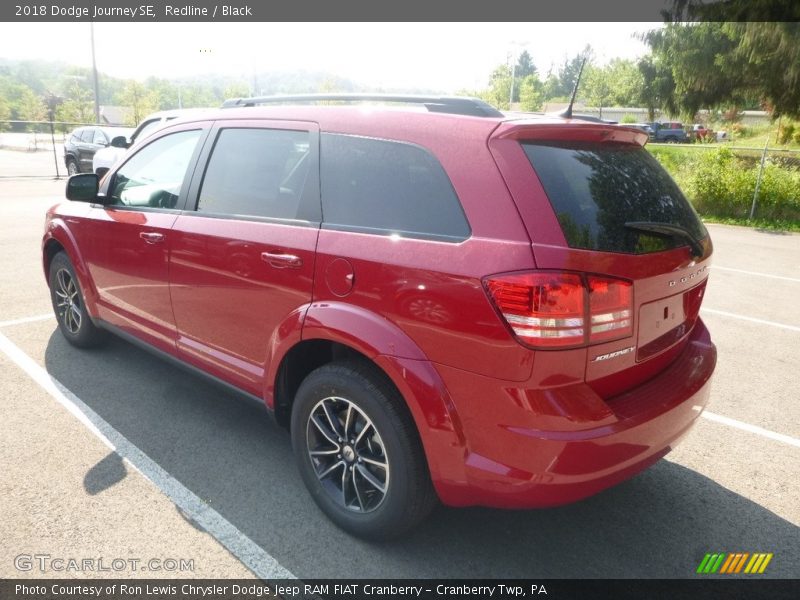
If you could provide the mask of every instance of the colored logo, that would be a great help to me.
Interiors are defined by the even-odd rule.
[[[713,574],[717,573],[722,574],[763,574],[773,557],[773,553],[707,553],[699,565],[696,571],[699,574]]]

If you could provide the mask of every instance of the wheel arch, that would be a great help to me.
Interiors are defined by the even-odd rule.
[[[49,270],[53,257],[59,252],[64,252],[72,264],[78,278],[90,316],[94,318],[98,317],[96,305],[98,295],[84,260],[78,250],[76,242],[66,226],[60,219],[52,219],[49,224],[49,228],[42,245],[42,256],[45,279],[49,287]]]
[[[302,335],[290,342],[280,356],[273,355],[273,368],[267,378],[266,398],[278,422],[288,428],[294,397],[304,378],[319,366],[343,359],[354,359],[369,363],[379,375],[396,390],[413,419],[423,447],[434,484],[439,489],[437,481],[459,478],[453,470],[463,473],[465,440],[455,407],[440,376],[433,365],[411,339],[395,325],[383,317],[345,303],[327,302],[309,306],[302,327]]]

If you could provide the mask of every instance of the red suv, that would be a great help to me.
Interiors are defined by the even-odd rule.
[[[42,257],[60,330],[69,342],[80,347],[97,344],[110,331],[260,400],[289,431],[302,478],[319,507],[340,526],[357,535],[376,538],[397,535],[424,519],[438,499],[450,506],[545,507],[579,500],[634,475],[666,454],[689,429],[706,404],[717,352],[699,315],[712,247],[706,230],[677,186],[643,147],[648,136],[639,129],[544,116],[509,118],[476,99],[329,95],[233,100],[217,111],[173,122],[138,146],[99,183],[96,174],[74,175],[67,184],[67,199],[48,211]]]

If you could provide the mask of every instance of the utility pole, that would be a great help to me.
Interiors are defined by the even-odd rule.
[[[515,77],[516,63],[512,61],[511,84],[510,88],[509,105],[510,110],[513,103],[514,91]]]
[[[93,22],[90,22],[90,30],[91,46],[92,62],[94,89],[94,102],[95,122],[100,125],[99,91],[98,74],[96,64],[95,52],[94,31]]]

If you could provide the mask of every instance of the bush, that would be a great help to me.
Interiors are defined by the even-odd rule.
[[[635,116],[630,114],[626,114],[618,121],[622,124],[627,124],[636,123],[638,122]]]
[[[778,143],[782,144],[786,144],[790,142],[793,138],[795,134],[795,124],[792,122],[788,122],[782,124],[779,129],[778,134]],[[798,133],[800,133],[800,129],[798,129]]]
[[[650,150],[653,154],[670,173],[701,215],[720,218],[747,219],[749,215],[758,176],[760,165],[750,157],[739,156],[726,147],[707,151],[693,151],[681,148],[670,148],[668,152],[663,152],[661,148]],[[767,160],[761,181],[755,214],[758,218],[771,221],[800,222],[800,169],[796,166],[789,166],[777,156],[775,161]]]
[[[730,128],[731,131],[734,135],[742,137],[745,136],[749,133],[748,128],[741,123],[733,123]]]

